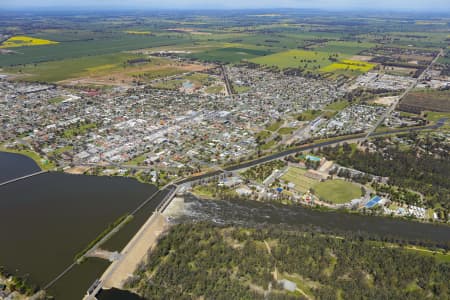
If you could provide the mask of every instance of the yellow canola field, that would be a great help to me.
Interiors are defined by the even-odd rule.
[[[36,38],[27,36],[14,36],[5,41],[1,44],[0,43],[0,48],[11,48],[15,47],[32,46],[49,45],[54,44],[58,44],[58,42],[53,41],[49,40]]]
[[[364,73],[371,70],[375,65],[376,64],[361,61],[349,60],[342,60],[340,61],[332,64],[321,69],[321,71],[326,72],[332,72],[340,70],[347,70],[363,72]]]

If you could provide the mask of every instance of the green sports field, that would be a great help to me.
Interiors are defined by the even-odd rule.
[[[359,186],[353,183],[342,180],[330,180],[318,183],[313,186],[314,191],[316,196],[323,200],[329,201],[335,204],[341,204],[349,202],[352,200],[361,196],[361,190]]]

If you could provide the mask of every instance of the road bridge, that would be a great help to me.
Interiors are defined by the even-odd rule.
[[[37,172],[27,175],[21,177],[6,181],[7,182],[0,183],[0,187],[5,186],[9,184],[11,184],[15,182],[23,180],[36,176],[49,172],[50,171],[41,171]]]

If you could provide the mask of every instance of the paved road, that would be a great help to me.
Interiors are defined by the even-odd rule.
[[[227,92],[228,95],[232,97],[233,95],[233,90],[225,68],[224,65],[220,65],[220,69],[221,68],[225,83]]]
[[[423,78],[427,72],[436,62],[440,57],[444,55],[444,51],[442,48],[441,50],[428,66],[420,75],[400,96],[386,111],[380,118],[372,129],[371,128],[364,139],[368,139],[384,121],[385,119],[389,117],[396,108],[401,100],[413,89],[417,86],[417,85]]]

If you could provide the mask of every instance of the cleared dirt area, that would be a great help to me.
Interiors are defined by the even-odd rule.
[[[350,57],[349,59],[351,60],[360,61],[369,62],[372,58],[373,60],[373,56],[357,55]]]
[[[176,32],[187,33],[195,35],[211,35],[211,33],[207,32],[203,32],[196,30],[198,29],[188,28],[169,28],[171,29],[167,29],[167,31]]]
[[[77,175],[79,175],[83,174],[89,170],[90,170],[91,167],[83,166],[76,166],[65,170],[65,173]]]
[[[450,112],[450,91],[445,91],[427,90],[425,91],[417,91],[409,93],[400,103],[399,110],[414,113],[419,113],[423,111],[449,112]]]
[[[397,96],[389,96],[385,97],[380,97],[370,102],[372,102],[372,103],[386,106],[390,106],[397,101],[399,97]]]

